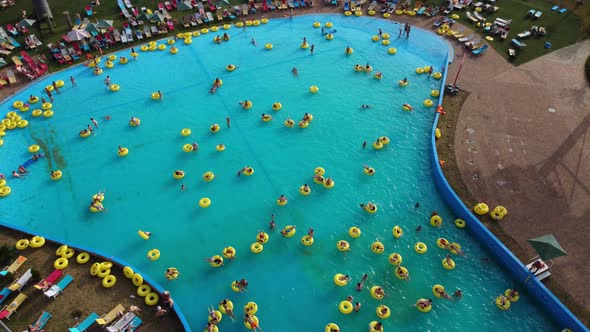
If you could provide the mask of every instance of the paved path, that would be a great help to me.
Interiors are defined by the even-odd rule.
[[[587,260],[590,255],[590,93],[584,74],[584,63],[590,51],[590,39],[518,66],[514,67],[492,50],[478,58],[468,56],[459,80],[463,89],[471,92],[464,104],[458,121],[455,143],[457,161],[464,181],[473,196],[491,206],[504,205],[509,211],[509,216],[501,222],[502,228],[532,257],[536,254],[526,239],[553,233],[568,253],[567,257],[556,258],[551,275],[585,310],[590,310],[590,265]],[[449,80],[454,78],[458,65],[458,61],[450,67]]]

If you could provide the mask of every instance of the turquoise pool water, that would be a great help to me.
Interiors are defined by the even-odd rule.
[[[31,165],[26,179],[8,179],[13,193],[0,201],[0,219],[73,243],[83,244],[128,261],[170,290],[196,332],[206,325],[207,307],[229,297],[234,303],[238,321],[222,319],[220,331],[244,331],[240,317],[246,301],[258,302],[261,327],[267,331],[322,331],[327,322],[335,322],[345,331],[365,331],[379,304],[389,305],[393,315],[383,323],[386,329],[446,331],[507,328],[525,331],[558,330],[526,294],[507,311],[501,311],[492,303],[496,296],[515,284],[466,232],[453,226],[454,217],[435,191],[428,159],[430,131],[435,111],[421,106],[432,89],[439,89],[443,82],[415,73],[415,68],[430,65],[440,72],[447,56],[446,42],[430,32],[413,29],[409,40],[397,38],[398,26],[387,20],[313,15],[273,21],[264,26],[228,30],[232,41],[214,45],[211,33],[194,38],[191,46],[176,43],[180,53],[172,55],[167,51],[140,52],[138,60],[106,70],[101,76],[94,76],[89,68],[79,66],[44,79],[2,104],[7,113],[15,100],[26,100],[30,94],[44,96],[42,88],[59,78],[67,82],[62,94],[55,97],[53,119],[33,118],[30,112],[20,114],[30,122],[30,127],[9,132],[0,151],[2,172],[6,174],[31,157],[26,147],[38,142],[48,157]],[[434,299],[433,311],[425,315],[411,306],[420,298],[433,298],[431,287],[439,282],[451,293],[460,287],[465,297],[457,301]],[[449,272],[440,265],[448,251],[435,247],[438,236],[462,244],[466,257],[453,256],[458,266]],[[401,254],[412,279],[406,283],[396,278],[386,256],[395,251]],[[204,260],[230,245],[237,249],[237,258],[214,270]],[[332,190],[313,183],[312,176],[316,166],[323,166],[336,183]],[[363,304],[362,311],[345,316],[338,311],[338,303],[350,295]],[[388,47],[370,41],[379,28],[392,35],[392,46],[398,49],[396,56],[387,53]],[[106,189],[105,213],[90,213],[87,209],[93,194]],[[315,117],[308,129],[286,128],[282,122],[288,117],[298,121],[307,111]],[[258,256],[248,250],[260,229],[268,232],[271,238]],[[324,40],[312,22],[334,22],[335,40]],[[379,82],[370,74],[353,72],[356,64],[368,64],[385,75]],[[249,279],[248,293],[232,293],[230,282],[242,278]],[[92,116],[100,125],[89,138],[81,139],[77,133],[89,124]],[[367,287],[382,285],[388,297],[381,301],[372,300]],[[332,280],[335,273],[349,274],[354,280],[347,287],[337,287]],[[300,239],[310,226],[315,229],[315,243],[310,247],[301,246]],[[178,280],[168,282],[163,275],[166,267],[176,266],[182,274]],[[370,142],[386,134],[392,142],[382,150],[373,150]],[[374,216],[362,211],[357,204],[373,200],[380,209]],[[297,225],[297,235],[287,239],[278,234],[284,225]],[[433,209],[445,219],[441,229],[428,225]],[[116,93],[108,91],[102,83],[107,74],[122,88]],[[385,244],[385,254],[375,255],[369,248],[377,237]],[[353,285],[365,272],[370,275],[363,292],[356,292]],[[349,240],[352,250],[344,254],[335,249],[337,240]],[[419,240],[429,245],[426,255],[418,255],[412,247]],[[315,47],[315,55],[299,48],[303,36]],[[359,226],[364,234],[356,240],[347,235],[350,226]],[[247,165],[254,167],[255,175],[236,177],[237,171]],[[215,95],[208,92],[216,76],[225,82]],[[145,255],[154,247],[161,251],[161,259],[150,262]],[[183,153],[182,146],[197,141],[200,148],[196,153]],[[65,174],[60,181],[49,180],[48,172],[60,168]],[[312,195],[301,196],[297,189],[306,182],[312,189]],[[148,242],[136,235],[139,228],[154,233]],[[394,239],[391,230],[397,224],[405,230],[403,237]],[[209,197],[213,203],[206,210],[197,206],[200,198]],[[246,99],[253,101],[253,108],[245,112],[237,103]],[[280,208],[275,202],[282,193],[290,199],[288,205]],[[183,180],[174,180],[171,173],[178,168],[187,172]],[[269,215],[274,214],[279,230],[268,231]],[[377,169],[372,178],[362,173],[364,163]],[[141,126],[133,128],[127,124],[131,115],[141,119]],[[116,152],[119,145],[129,148],[129,155],[121,159]],[[217,175],[212,182],[204,182],[201,177],[208,170]],[[151,100],[150,93],[161,89],[164,101]],[[407,76],[411,85],[401,88],[396,82]],[[272,123],[261,122],[261,113],[272,114]],[[402,103],[414,105],[416,112],[403,112]],[[208,127],[217,122],[222,128],[212,135]],[[192,129],[191,137],[180,136],[182,127]],[[77,78],[78,87],[70,88],[69,75]],[[284,106],[278,113],[270,108],[275,101]],[[224,69],[229,62],[239,67],[232,73]],[[347,44],[355,50],[352,56],[343,55]],[[319,86],[319,94],[308,92],[311,85]],[[225,152],[216,152],[216,144],[225,144]],[[300,75],[292,76],[291,67],[297,66]],[[372,109],[360,110],[360,104],[371,104]],[[226,128],[225,117],[231,117],[231,128]],[[266,42],[274,45],[271,51],[263,49]],[[129,50],[118,53],[129,58]]]

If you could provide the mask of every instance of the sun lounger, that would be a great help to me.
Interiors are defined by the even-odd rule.
[[[106,325],[110,323],[115,320],[118,316],[123,314],[125,311],[125,307],[124,307],[120,304],[119,304],[109,312],[106,314],[97,319],[96,320],[97,323],[102,326]]]
[[[484,45],[471,51],[473,55],[478,55],[482,54],[487,50],[489,46],[486,44],[484,44]]]
[[[512,44],[513,44],[519,47],[523,47],[527,46],[526,44],[516,39],[513,39],[511,40]]]
[[[128,312],[120,319],[112,325],[107,327],[107,331],[110,332],[116,332],[124,330],[128,330],[129,326],[133,326],[131,329],[132,331],[140,325],[142,321],[135,314],[131,312]]]
[[[69,329],[69,332],[83,332],[85,331],[94,324],[96,320],[96,319],[100,317],[94,312],[81,322],[77,324],[73,327]]]
[[[475,18],[482,22],[486,20],[485,18],[481,16],[478,12],[474,12],[474,14],[473,14]]]
[[[499,26],[504,27],[508,26],[512,21],[511,19],[505,20],[507,19],[497,18],[495,19],[494,24]]]
[[[27,260],[27,258],[23,256],[19,256],[11,265],[6,267],[1,271],[0,270],[0,275],[4,276],[10,273],[10,274],[14,274]],[[18,63],[15,62],[15,64],[20,65],[18,64],[22,65],[22,63],[18,57],[15,57],[18,59]],[[15,59],[14,58],[13,56],[13,62]]]
[[[160,33],[157,27],[155,26],[150,26],[151,31],[152,35],[156,35],[160,34]]]
[[[474,33],[470,34],[469,36],[458,38],[458,41],[462,43],[466,42],[476,37],[477,35]]]
[[[0,312],[0,319],[4,319],[5,318],[10,319],[10,317],[18,308],[28,297],[24,294],[20,293],[12,302],[4,307]]]
[[[34,331],[42,331],[44,326],[52,317],[52,316],[49,312],[45,311],[44,311],[37,320],[33,323],[30,325],[32,326]]]
[[[247,4],[243,4],[242,7],[242,16],[247,16],[248,14],[248,8]]]
[[[530,9],[527,14],[527,16],[534,16],[534,15],[536,11],[537,10],[531,9]]]
[[[471,21],[475,23],[479,22],[478,21],[478,19],[474,17],[470,11],[467,11],[466,14],[467,18]]]
[[[62,270],[55,269],[52,273],[51,273],[45,278],[41,280],[38,284],[34,286],[37,289],[45,291],[46,290],[54,284],[56,280],[60,278],[63,274]]]
[[[32,273],[31,269],[28,269],[25,273],[10,286],[8,288],[12,291],[20,291],[32,277]]]
[[[146,37],[147,38],[151,38],[152,36],[149,28],[147,27],[149,26],[144,26],[144,33]]]
[[[56,299],[55,298],[61,293],[63,293],[64,289],[74,280],[72,276],[68,274],[56,284],[52,286],[46,291],[44,293],[47,297]]]
[[[556,11],[560,8],[558,7],[560,6],[556,5],[552,7],[551,10],[552,11]]]
[[[512,57],[516,56],[516,50],[511,48],[509,48],[508,51],[509,56]]]
[[[536,11],[534,15],[534,18],[537,19],[541,17],[542,16],[542,12],[540,11]]]
[[[568,10],[565,8],[563,8],[559,10],[558,13],[562,14],[566,12]]]
[[[538,257],[536,257],[526,265],[527,269],[540,281],[550,276],[551,275],[550,271],[551,265],[548,264]]]
[[[507,30],[505,30],[501,33],[500,38],[503,40],[505,40],[507,37],[509,33],[509,31]]]
[[[527,30],[527,31],[517,34],[518,37],[522,39],[523,38],[525,38],[531,36],[532,34],[531,32]]]
[[[4,302],[12,292],[9,288],[5,287],[4,287],[2,291],[0,291],[0,304]]]

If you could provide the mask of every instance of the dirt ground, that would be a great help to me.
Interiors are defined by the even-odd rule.
[[[120,303],[126,308],[132,305],[138,306],[142,311],[139,316],[143,321],[141,331],[151,332],[170,331],[184,331],[175,314],[171,313],[163,319],[155,318],[155,307],[145,305],[143,298],[136,295],[136,288],[130,280],[124,277],[121,268],[113,267],[111,274],[116,275],[117,281],[113,287],[108,289],[103,287],[100,278],[90,275],[89,270],[92,263],[105,261],[93,257],[85,264],[78,264],[74,258],[80,252],[76,251],[75,255],[69,259],[69,264],[64,270],[64,274],[70,274],[75,280],[55,299],[49,299],[42,292],[33,287],[39,280],[32,280],[22,289],[22,293],[29,297],[9,319],[3,322],[13,331],[22,331],[35,322],[44,310],[49,312],[54,316],[46,324],[45,331],[65,331],[87,317],[90,313],[95,312],[100,316],[108,312]],[[29,248],[16,253],[28,258],[27,262],[18,270],[15,276],[8,276],[0,280],[4,287],[30,268],[39,272],[39,279],[52,273],[58,245],[47,242],[42,248],[35,249]],[[31,237],[0,227],[0,245],[14,246],[18,239]],[[88,331],[102,331],[98,324],[94,324]],[[2,305],[8,304],[16,296],[12,295]],[[136,298],[129,298],[132,294]]]

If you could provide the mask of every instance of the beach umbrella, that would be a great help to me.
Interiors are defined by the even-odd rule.
[[[144,12],[143,12],[137,17],[137,21],[147,22],[151,19],[149,19],[150,15],[149,15]]]
[[[165,16],[159,12],[156,12],[149,18],[150,22],[164,22],[165,18]]]
[[[7,63],[5,59],[4,58],[0,58],[0,67],[7,65]]]
[[[83,40],[84,38],[88,38],[91,36],[90,35],[87,31],[77,29],[79,30],[73,30],[69,32],[68,31],[67,38],[72,41],[76,41]]]
[[[527,240],[533,247],[539,255],[543,260],[549,260],[558,257],[567,255],[566,251],[563,249],[553,234],[543,236],[539,237],[530,239]]]
[[[107,29],[113,27],[113,20],[99,20],[97,24],[96,25],[97,28],[102,29]]]
[[[19,27],[27,27],[27,28],[32,26],[36,21],[37,20],[29,19],[24,19],[17,23],[18,28]]]

